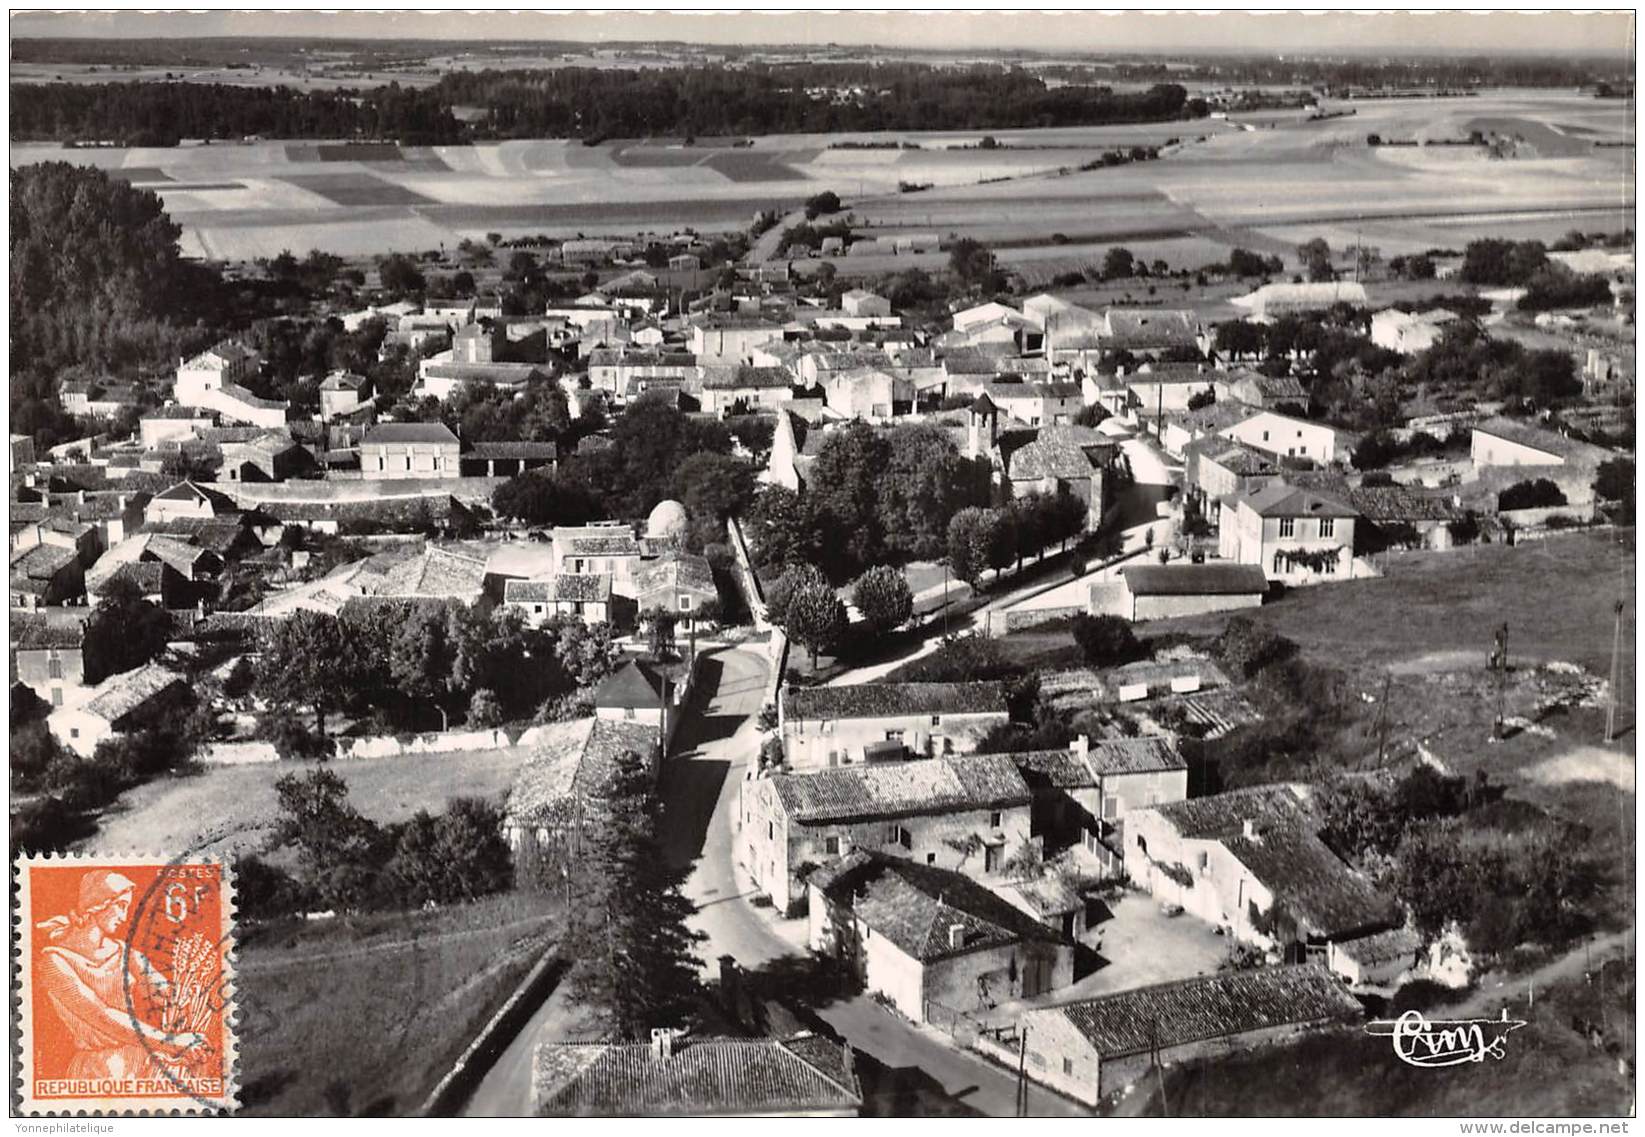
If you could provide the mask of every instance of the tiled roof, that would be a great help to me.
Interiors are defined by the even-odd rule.
[[[366,446],[408,444],[457,444],[458,439],[444,423],[407,423],[384,423],[375,425],[366,433],[362,444]]]
[[[1084,757],[1074,748],[1019,752],[1006,755],[1022,770],[1038,776],[1058,788],[1093,788],[1101,776],[1151,772],[1162,772],[1186,768],[1186,761],[1170,741],[1161,737],[1095,739],[1089,742]]]
[[[321,391],[357,391],[370,382],[368,378],[359,374],[345,371],[334,371],[327,375],[320,385]]]
[[[717,595],[717,589],[709,563],[705,557],[692,554],[672,553],[640,568],[635,577],[636,587],[642,596],[662,589],[683,589],[707,595]]]
[[[509,603],[548,603],[562,601],[583,603],[607,601],[611,593],[611,579],[609,574],[562,573],[535,580],[508,579],[504,583],[504,600]]]
[[[270,399],[258,396],[245,387],[229,382],[224,382],[220,389],[220,394],[252,408],[269,410],[285,408],[288,404],[282,401]]]
[[[95,687],[90,696],[78,709],[113,723],[134,711],[172,686],[183,682],[182,676],[157,664],[150,663],[136,669],[111,676]]]
[[[1292,822],[1304,814],[1303,798],[1288,784],[1272,784],[1241,789],[1151,807],[1170,823],[1182,837],[1193,839],[1214,839],[1241,833],[1245,819],[1259,823]]]
[[[1332,497],[1282,481],[1272,481],[1250,493],[1224,498],[1230,504],[1243,503],[1261,517],[1316,517],[1351,518],[1357,515],[1352,507]]]
[[[143,421],[152,420],[197,420],[212,421],[214,417],[213,413],[204,409],[179,405],[169,405],[146,411],[142,417]]]
[[[12,628],[12,640],[15,650],[64,649],[77,649],[83,646],[85,631],[83,621],[65,623],[37,618],[29,618],[13,612],[10,617]]]
[[[1208,461],[1240,477],[1258,476],[1280,472],[1281,465],[1277,457],[1269,453],[1238,441],[1212,436],[1188,444],[1203,462]]]
[[[876,683],[820,687],[785,687],[781,695],[785,717],[792,719],[828,719],[936,714],[1004,714],[1007,709],[1004,687],[1001,683],[988,681],[955,683]]]
[[[643,723],[589,718],[544,727],[530,759],[519,771],[504,812],[510,822],[524,826],[551,824],[579,797],[596,799],[602,796],[620,755],[631,750],[655,764],[658,741],[657,727]]]
[[[711,1038],[676,1040],[671,1057],[661,1058],[649,1043],[543,1043],[535,1050],[533,1069],[533,1113],[539,1116],[656,1116],[851,1112],[862,1105],[861,1090],[839,1044],[804,1034],[788,1040]]]
[[[809,879],[834,901],[849,907],[873,932],[886,938],[917,962],[928,963],[985,948],[1005,946],[1025,940],[1060,942],[1058,934],[961,873],[897,858],[858,851],[812,874]]]
[[[115,581],[125,581],[131,583],[144,597],[162,593],[166,571],[173,571],[161,561],[121,563],[93,585],[102,590]]]
[[[151,556],[181,573],[192,573],[193,566],[205,557],[213,555],[207,550],[165,534],[150,534],[145,549],[145,555]]]
[[[35,580],[48,580],[77,560],[78,553],[73,549],[53,544],[39,544],[11,554],[9,568],[11,573]]]
[[[1450,521],[1463,517],[1463,512],[1446,492],[1424,492],[1418,488],[1403,486],[1362,486],[1347,489],[1347,501],[1360,515],[1376,522]]]
[[[1351,1021],[1364,1014],[1359,1003],[1326,968],[1319,964],[1296,965],[1235,971],[1143,987],[1085,1001],[1030,1011],[1024,1022],[1032,1032],[1034,1017],[1061,1016],[1088,1040],[1104,1060],[1276,1027],[1338,1020]]]
[[[1422,946],[1421,936],[1412,928],[1400,927],[1336,942],[1335,948],[1363,966],[1373,966],[1402,959],[1413,962]]]
[[[993,375],[999,372],[994,357],[978,349],[966,347],[955,347],[947,350],[942,354],[941,363],[948,374]]]
[[[568,551],[573,554],[583,556],[640,556],[643,551],[640,541],[629,533],[607,536],[581,536],[571,538],[568,543]]]
[[[373,593],[380,598],[425,597],[471,600],[482,591],[485,574],[485,561],[429,545],[422,554],[391,568]]]
[[[178,501],[208,504],[215,510],[231,510],[235,509],[234,502],[228,496],[216,490],[203,487],[189,480],[185,480],[155,495],[150,501]]]
[[[728,368],[704,369],[703,384],[706,389],[778,389],[790,387],[795,381],[791,373],[784,367],[761,367],[742,365],[734,369]]]
[[[1198,332],[1198,321],[1193,311],[1109,308],[1106,314],[1106,345],[1129,350],[1135,348],[1143,349],[1195,345]]]
[[[1003,755],[971,755],[833,768],[805,775],[777,775],[771,781],[789,817],[802,824],[949,812],[1028,803],[1031,794],[1011,758]]]
[[[1135,565],[1124,567],[1120,572],[1131,594],[1141,596],[1247,595],[1267,593],[1268,585],[1266,575],[1259,565],[1228,563],[1207,563],[1203,564]]]
[[[666,704],[665,691],[666,677],[655,667],[645,660],[631,659],[609,675],[597,686],[594,697],[594,706],[602,708],[663,708]]]
[[[1474,431],[1488,434],[1521,445],[1544,451],[1567,461],[1599,463],[1612,456],[1611,452],[1600,447],[1526,424],[1499,417],[1485,420],[1474,425]]]

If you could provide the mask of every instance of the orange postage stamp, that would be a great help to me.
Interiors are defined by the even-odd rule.
[[[21,1056],[20,1112],[26,1115],[86,1112],[110,1114],[219,1113],[235,1108],[232,884],[224,864],[205,856],[169,861],[154,857],[24,856],[16,860],[15,950],[19,951]]]

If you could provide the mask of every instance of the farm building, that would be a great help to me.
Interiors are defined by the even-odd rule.
[[[594,717],[542,726],[530,757],[518,773],[504,809],[503,834],[518,857],[525,861],[579,831],[584,823],[600,819],[620,757],[631,752],[641,758],[652,778],[658,773],[658,731],[656,725]]]
[[[1434,309],[1422,312],[1404,312],[1397,309],[1387,309],[1373,314],[1370,334],[1373,343],[1380,347],[1404,355],[1415,355],[1432,347],[1446,327],[1457,319],[1456,314],[1444,309]]]
[[[1115,615],[1136,622],[1259,607],[1269,587],[1265,572],[1255,564],[1223,563],[1190,564],[1181,563],[1166,565],[1131,565],[1121,570],[1119,580],[1091,584],[1091,613]]]
[[[960,683],[882,683],[835,687],[784,687],[778,701],[780,731],[788,767],[801,772],[886,758],[889,748],[897,758],[909,754],[932,756],[970,752],[984,733],[1008,720],[1004,687],[995,682]]]
[[[784,912],[805,898],[802,866],[830,863],[857,850],[876,851],[1001,882],[1012,850],[1031,844],[1031,791],[1010,758],[1000,755],[967,755],[826,769],[804,774],[774,774],[742,782],[739,803],[742,861],[758,887]]]
[[[1169,352],[1188,351],[1203,352],[1202,331],[1198,318],[1191,310],[1128,309],[1112,307],[1106,310],[1100,330],[1099,343],[1108,351],[1126,351],[1134,356],[1156,358]]]
[[[521,611],[529,625],[539,626],[558,615],[575,616],[590,624],[611,621],[611,583],[609,575],[562,573],[539,579],[509,579],[504,582],[503,602],[505,606]]]
[[[59,708],[79,702],[87,692],[84,682],[84,623],[61,624],[38,618],[18,618],[13,614],[13,648],[16,679],[53,708]]]
[[[840,303],[843,310],[851,316],[886,317],[891,316],[891,304],[886,298],[863,289],[851,289],[842,294]]]
[[[1174,903],[1211,924],[1226,928],[1234,939],[1295,958],[1308,946],[1323,952],[1328,942],[1352,939],[1403,925],[1400,907],[1329,849],[1318,836],[1319,820],[1306,800],[1307,787],[1265,785],[1134,810],[1125,818],[1124,864],[1131,881],[1160,900]]]
[[[918,1022],[986,1009],[1011,999],[1035,997],[1072,983],[1074,944],[961,873],[861,849],[812,872],[808,878],[809,946],[814,951],[840,960],[860,978],[865,990],[883,995],[910,1020]]]
[[[1032,792],[1031,832],[1047,853],[1077,846],[1105,861],[1104,848],[1131,809],[1184,800],[1187,795],[1187,763],[1174,744],[1164,737],[1115,738],[1092,741],[1082,734],[1065,748],[1008,754]]]
[[[1167,1066],[1204,1056],[1281,1041],[1307,1030],[1360,1021],[1364,1010],[1331,973],[1316,963],[1228,972],[1128,990],[1088,1000],[1025,1011],[1018,1028],[986,1036],[979,1049],[1015,1060],[1021,1048],[1024,1069],[1030,1078],[1090,1105],[1136,1081],[1156,1065]]]
[[[1249,312],[1249,318],[1257,322],[1266,322],[1277,316],[1289,313],[1325,310],[1341,302],[1356,307],[1367,307],[1368,299],[1363,283],[1340,281],[1266,284],[1249,294],[1231,299],[1230,303]]]
[[[664,1116],[853,1117],[859,1114],[863,1097],[854,1071],[851,1048],[808,1033],[788,1038],[685,1038],[668,1029],[655,1029],[650,1042],[542,1042],[533,1051],[531,1114],[540,1117],[647,1117]]]
[[[91,756],[99,743],[115,734],[127,732],[161,720],[173,713],[186,696],[188,690],[182,675],[153,663],[109,677],[90,690],[82,701],[53,711],[46,719],[48,728],[64,746],[83,757]]]
[[[692,272],[699,271],[702,267],[701,258],[695,254],[687,253],[681,253],[669,257],[668,264],[669,271],[687,271]]]
[[[1347,434],[1325,424],[1262,409],[1219,431],[1223,437],[1234,439],[1278,456],[1307,459],[1328,466],[1340,458],[1346,461],[1348,445],[1353,441]]]
[[[382,423],[371,428],[361,441],[361,472],[366,481],[430,477],[454,479],[460,477],[459,456],[460,442],[445,424],[437,423]]]

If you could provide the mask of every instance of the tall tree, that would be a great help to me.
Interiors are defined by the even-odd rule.
[[[84,637],[84,682],[94,685],[111,675],[130,670],[154,659],[164,650],[172,633],[173,621],[166,611],[144,600],[137,586],[128,580],[118,579],[110,582],[87,622]]]
[[[786,607],[783,627],[794,641],[808,649],[814,669],[820,652],[834,649],[845,636],[850,624],[845,607],[831,587],[813,582],[796,589]]]
[[[816,459],[808,485],[813,510],[823,537],[820,566],[832,581],[842,581],[874,562],[883,546],[884,537],[878,508],[880,480],[890,461],[890,443],[870,425],[859,421],[829,434]]]
[[[309,706],[314,710],[319,731],[324,735],[328,711],[340,707],[357,673],[356,643],[343,633],[338,617],[302,610],[286,620],[275,621],[263,634],[258,689],[269,700],[288,707]]]
[[[290,847],[296,850],[300,877],[320,905],[345,910],[361,907],[370,897],[383,839],[381,830],[351,805],[347,783],[328,767],[320,766],[301,774],[286,774],[275,782],[278,805],[270,848]]]
[[[906,578],[902,571],[891,566],[877,566],[870,569],[857,579],[853,586],[852,599],[870,630],[882,634],[899,627],[911,617],[913,609],[913,597]]]
[[[820,539],[810,506],[810,499],[780,485],[768,485],[759,490],[752,505],[742,519],[752,558],[756,564],[763,566],[813,562],[818,555]]]

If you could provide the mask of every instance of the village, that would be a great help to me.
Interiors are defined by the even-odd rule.
[[[1235,249],[1227,264],[1172,272],[1114,248],[1100,304],[1075,287],[1030,288],[971,239],[904,233],[853,270],[848,233],[811,239],[844,206],[834,193],[735,235],[491,241],[479,272],[427,279],[401,254],[360,263],[355,287],[317,290],[305,326],[222,337],[147,386],[73,379],[58,394],[76,438],[9,438],[12,840],[32,850],[98,847],[152,834],[231,858],[247,923],[246,990],[302,1006],[279,955],[388,933],[372,920],[475,918],[489,985],[420,1059],[441,1081],[396,1087],[393,1109],[548,1115],[677,1113],[1147,1115],[1295,1053],[1387,1055],[1364,1025],[1409,1010],[1535,1015],[1546,1052],[1585,1064],[1583,1108],[1632,1075],[1630,955],[1627,1028],[1588,996],[1632,952],[1634,264],[1632,246],[1576,231],[1562,248],[1488,237],[1392,263],[1312,238],[1284,259]],[[278,1104],[295,1075],[255,1080],[250,1106]],[[562,293],[521,312],[521,286],[550,277]],[[331,1083],[305,1105],[369,1110]],[[295,1063],[277,1030],[245,1051]],[[881,270],[901,256],[946,257],[945,269]],[[320,1056],[358,1048],[344,1027],[328,1027]],[[279,274],[267,261],[235,269],[265,284]]]

